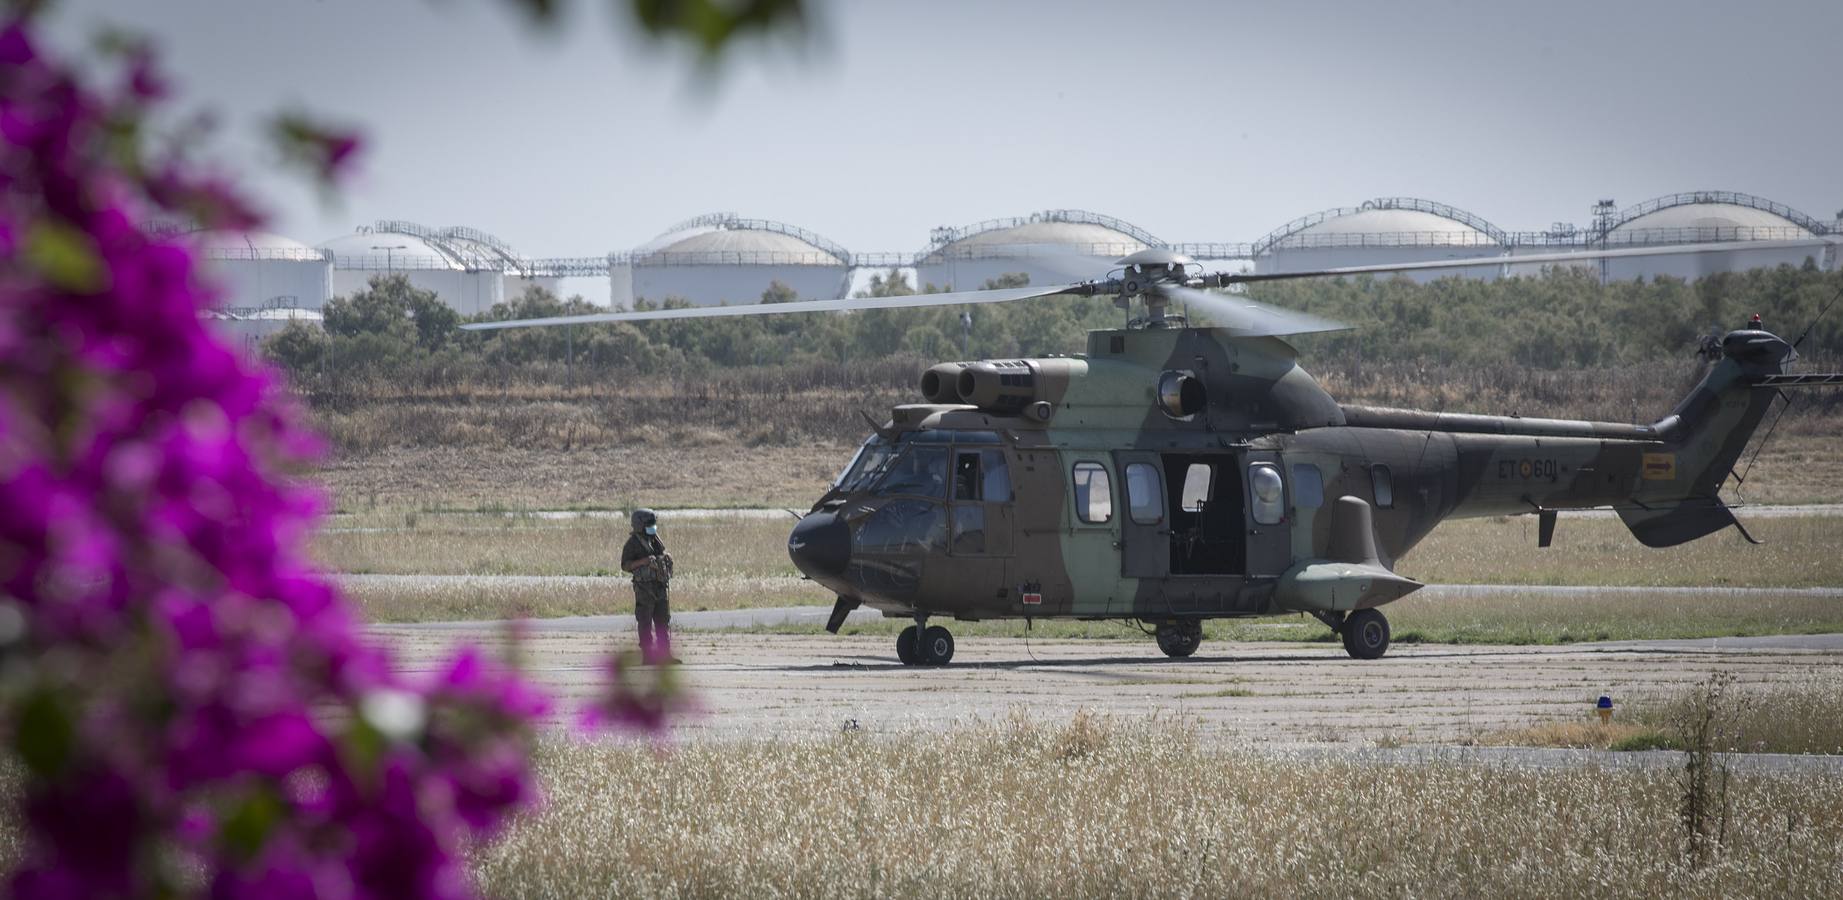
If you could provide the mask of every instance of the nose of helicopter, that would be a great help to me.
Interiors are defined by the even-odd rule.
[[[799,570],[816,581],[843,575],[850,554],[850,535],[848,525],[832,512],[816,512],[802,518],[791,533],[788,542],[788,551],[791,559]]]

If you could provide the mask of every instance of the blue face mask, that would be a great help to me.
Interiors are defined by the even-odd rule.
[[[649,525],[644,528],[644,533],[650,536],[657,534],[657,527],[654,525]]]

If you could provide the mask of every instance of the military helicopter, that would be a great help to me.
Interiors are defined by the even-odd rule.
[[[1205,290],[1268,280],[1489,266],[1477,258],[1280,273],[1206,273],[1188,256],[1151,248],[1120,259],[1106,277],[1069,284],[859,300],[657,310],[473,324],[472,329],[1006,302],[1055,296],[1111,296],[1123,310],[1143,309],[1121,329],[1090,332],[1086,352],[1067,356],[940,363],[920,375],[921,403],[896,405],[789,535],[788,552],[799,571],[837,595],[827,628],[834,633],[860,604],[913,622],[895,642],[899,660],[910,665],[945,665],[955,654],[952,634],[930,618],[1130,620],[1149,627],[1161,651],[1177,659],[1197,652],[1205,619],[1309,613],[1335,632],[1352,659],[1380,659],[1391,643],[1383,606],[1424,586],[1394,571],[1395,564],[1445,518],[1531,514],[1539,517],[1539,546],[1550,546],[1560,511],[1610,506],[1639,541],[1653,548],[1676,545],[1740,524],[1718,491],[1781,387],[1843,383],[1843,375],[1788,375],[1795,347],[1755,324],[1718,338],[1702,382],[1667,416],[1649,425],[1436,412],[1339,404],[1299,364],[1286,336],[1344,328],[1326,319]],[[1621,256],[1711,252],[1735,245],[1706,244],[1517,256],[1517,265],[1566,264]],[[1207,313],[1214,327],[1192,327],[1172,303]],[[1818,241],[1754,242],[1749,247],[1822,246]]]

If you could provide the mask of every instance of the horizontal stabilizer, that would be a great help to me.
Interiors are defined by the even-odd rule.
[[[1674,546],[1688,542],[1738,524],[1730,508],[1721,503],[1704,499],[1690,499],[1673,506],[1652,508],[1622,507],[1618,509],[1619,516],[1634,536],[1646,546],[1657,548]]]

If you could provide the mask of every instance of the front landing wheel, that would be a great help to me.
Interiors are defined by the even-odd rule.
[[[1174,658],[1188,658],[1200,647],[1202,636],[1201,621],[1192,620],[1183,622],[1160,623],[1156,628],[1154,635],[1160,649],[1168,656]]]
[[[1363,609],[1350,613],[1344,620],[1341,630],[1342,641],[1348,654],[1355,659],[1372,660],[1381,658],[1388,649],[1391,635],[1389,625],[1383,614],[1374,609]]]
[[[920,661],[920,656],[918,643],[918,627],[911,625],[904,629],[899,635],[896,642],[897,653],[900,661],[905,665],[917,665]]]
[[[926,654],[921,663],[929,665],[947,665],[954,655],[954,641],[949,630],[941,626],[930,626],[922,634],[922,651]]]

